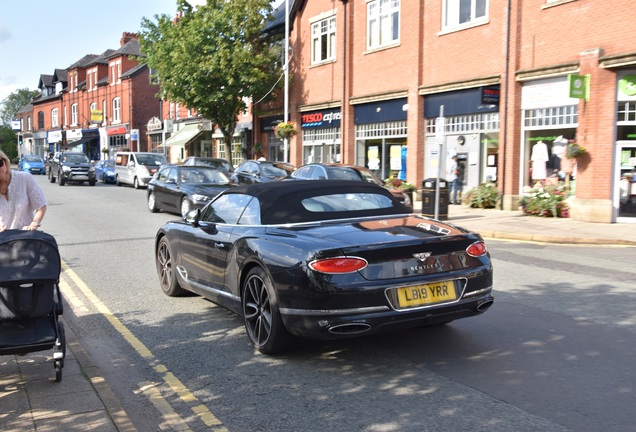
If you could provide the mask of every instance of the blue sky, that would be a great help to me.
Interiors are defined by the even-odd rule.
[[[37,89],[40,74],[52,75],[55,69],[65,69],[87,54],[100,54],[109,49],[116,49],[120,47],[120,40],[123,32],[135,32],[140,30],[142,17],[146,17],[154,21],[154,16],[164,14],[172,16],[176,11],[176,0],[109,0],[105,2],[87,2],[83,0],[59,0],[55,2],[47,2],[40,0],[17,0],[4,5],[0,14],[0,103],[13,92],[21,88]],[[285,0],[274,0],[274,6]]]

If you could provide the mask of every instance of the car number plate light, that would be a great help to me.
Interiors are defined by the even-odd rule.
[[[406,287],[400,287],[395,290],[397,301],[397,309],[404,309],[441,303],[453,301],[457,300],[457,293],[454,281],[441,281],[432,283]]]

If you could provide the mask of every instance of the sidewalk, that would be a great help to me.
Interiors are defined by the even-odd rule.
[[[30,353],[24,356],[0,356],[0,430],[8,432],[64,431],[131,432],[136,430],[108,385],[100,376],[99,372],[67,326],[67,351],[62,382],[56,384],[51,352]],[[450,205],[448,211],[448,222],[479,232],[486,239],[502,239],[566,244],[636,246],[636,224],[601,224],[576,221],[566,218],[542,218],[524,215],[518,211],[504,211],[496,209],[475,209],[460,205]]]
[[[636,224],[624,223],[615,223],[611,224],[601,223],[582,222],[567,218],[548,218],[524,215],[521,211],[507,211],[496,209],[477,209],[468,207],[464,205],[450,205],[448,209],[448,221],[456,225],[478,232],[485,238],[543,242],[565,244],[607,245],[636,246]]]
[[[52,350],[30,353],[23,356],[0,356],[0,430],[4,432],[51,432],[70,431],[103,432],[132,432],[136,431],[120,403],[101,376],[88,355],[78,343],[69,326],[66,326],[67,350],[61,382],[56,383],[52,357]]]

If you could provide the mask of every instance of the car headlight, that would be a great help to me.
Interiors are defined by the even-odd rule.
[[[67,172],[71,171],[71,168],[68,166],[62,166],[62,171]]]
[[[89,172],[95,172],[95,167],[91,166],[89,169]]]
[[[193,201],[200,202],[206,202],[210,199],[208,196],[199,194],[193,194],[192,197]]]
[[[409,206],[413,205],[412,204],[411,199],[409,195],[409,194],[404,193],[403,195],[404,197],[404,205]]]

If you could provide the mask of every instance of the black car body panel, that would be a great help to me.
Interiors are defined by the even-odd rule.
[[[315,182],[299,181],[236,187],[225,192],[204,209],[200,218],[168,222],[157,232],[157,246],[164,237],[171,245],[179,285],[184,289],[197,293],[241,315],[242,290],[246,274],[255,267],[261,267],[271,280],[282,320],[290,334],[321,339],[336,339],[388,330],[449,321],[480,314],[492,304],[492,268],[489,255],[472,256],[467,251],[470,246],[484,241],[478,234],[453,225],[410,213],[382,187],[368,183],[327,180],[317,188]],[[391,201],[391,206],[379,211],[362,209],[351,212],[325,212],[319,217],[300,209],[299,204],[314,194],[344,193],[351,195],[369,193],[380,195]],[[250,224],[213,222],[205,219],[216,201],[231,200],[231,194],[244,194],[259,200],[261,223]],[[367,262],[366,266],[356,271],[334,274],[317,271],[309,263],[335,257],[357,257]],[[403,295],[427,295],[427,289],[451,290],[455,295],[439,303],[410,305]],[[268,195],[267,188],[277,190]]]
[[[220,193],[232,186],[228,178],[218,169],[207,166],[168,165],[161,168],[148,183],[147,196],[154,199],[154,209],[164,211],[181,214],[184,199],[188,201],[190,209],[201,209],[212,199]]]

